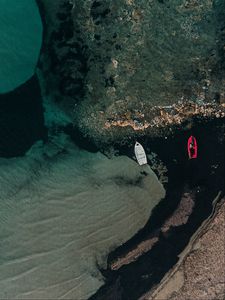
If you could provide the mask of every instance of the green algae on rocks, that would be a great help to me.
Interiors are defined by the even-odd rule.
[[[179,115],[180,123],[186,119],[186,104],[197,105],[197,113],[203,117],[211,115],[211,111],[203,105],[214,104],[215,114],[221,109],[225,99],[224,82],[224,71],[222,67],[224,56],[224,22],[223,13],[225,4],[221,1],[186,1],[182,0],[164,1],[128,0],[105,1],[99,0],[92,1],[60,0],[54,2],[54,11],[52,7],[53,3],[46,1],[38,0],[44,7],[43,12],[47,26],[47,33],[45,37],[46,49],[42,54],[41,61],[43,65],[40,76],[45,79],[45,88],[51,96],[54,102],[69,116],[70,120],[84,135],[88,135],[98,144],[120,140],[121,138],[145,133],[152,134],[160,127],[161,107],[166,109],[175,104],[184,109]],[[176,123],[171,117],[174,113],[166,110],[171,120],[168,125]],[[221,111],[219,117],[223,116]]]

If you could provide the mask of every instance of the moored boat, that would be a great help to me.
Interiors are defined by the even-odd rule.
[[[197,152],[198,150],[196,138],[194,136],[190,136],[188,139],[187,147],[188,153],[189,160],[190,159],[192,159],[197,158]]]
[[[147,164],[147,159],[145,151],[142,145],[138,142],[137,143],[136,141],[134,150],[136,158],[140,166],[141,165]]]

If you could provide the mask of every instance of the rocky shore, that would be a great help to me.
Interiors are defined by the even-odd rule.
[[[134,237],[109,255],[107,269],[101,270],[106,283],[91,299],[137,299],[157,285],[165,275],[179,260],[179,256],[203,221],[209,217],[213,208],[213,200],[220,191],[224,192],[223,176],[224,152],[225,84],[225,44],[224,3],[220,1],[173,0],[168,3],[164,1],[126,0],[107,1],[95,0],[59,0],[51,1],[37,0],[45,27],[44,41],[39,63],[38,74],[44,100],[45,118],[49,131],[64,128],[72,136],[86,140],[86,145],[95,145],[96,149],[105,150],[110,157],[110,151],[115,151],[119,154],[131,155],[134,140],[138,138],[146,150],[153,168],[166,188],[166,196],[154,210],[150,219],[143,229]],[[196,135],[199,147],[199,157],[197,161],[188,161],[186,150],[187,137],[191,134]],[[157,156],[155,164],[154,152]]]
[[[191,126],[191,119],[194,115],[203,118],[214,117],[219,118],[225,115],[224,104],[225,100],[224,51],[224,5],[222,1],[213,2],[209,1],[173,1],[169,4],[159,1],[118,0],[96,1],[59,0],[53,1],[37,0],[45,26],[45,34],[38,72],[45,98],[45,110],[49,111],[49,106],[56,107],[55,119],[54,123],[72,124],[82,135],[86,136],[100,148],[115,142],[123,143],[139,136],[147,135],[152,136],[160,136],[171,133],[171,129],[174,125],[183,126]],[[57,107],[64,113],[63,118],[58,111]]]

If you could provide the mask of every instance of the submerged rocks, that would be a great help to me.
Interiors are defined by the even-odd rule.
[[[169,112],[168,120],[172,119],[168,124],[160,123],[162,116],[159,106],[166,107],[181,102],[184,107],[187,102],[200,107],[206,103],[211,103],[214,99],[216,106],[224,102],[225,91],[223,87],[224,79],[224,71],[222,67],[222,63],[224,56],[224,20],[222,13],[224,4],[220,1],[183,1],[172,0],[169,4],[162,1],[115,0],[97,1],[58,0],[54,2],[54,10],[48,1],[38,0],[43,6],[43,12],[46,22],[45,49],[41,59],[42,65],[40,75],[46,83],[45,90],[49,92],[53,100],[68,116],[73,124],[85,135],[91,136],[95,143],[100,145],[136,135],[144,131],[150,135],[159,132],[158,128],[175,123]],[[186,119],[185,109],[180,117],[181,122]],[[211,116],[209,111],[206,115]]]

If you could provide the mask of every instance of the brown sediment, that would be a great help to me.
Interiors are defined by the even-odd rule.
[[[187,223],[188,219],[191,214],[193,210],[194,206],[195,203],[193,199],[194,197],[194,193],[192,192],[187,192],[185,193],[184,193],[178,207],[175,211],[170,218],[168,218],[162,227],[162,232],[165,232],[169,230],[171,226],[179,226],[184,224]]]
[[[153,246],[159,239],[158,237],[153,237],[152,239],[146,240],[142,242],[134,249],[129,252],[123,257],[118,258],[118,259],[111,264],[111,268],[112,270],[116,270],[123,266],[124,265],[131,263],[133,261],[134,261],[143,254],[150,250]]]
[[[108,129],[113,126],[124,127],[130,126],[136,131],[140,131],[144,130],[148,128],[157,127],[162,127],[170,125],[178,125],[191,117],[197,116],[202,117],[213,117],[220,118],[225,116],[225,105],[223,104],[219,105],[208,103],[201,105],[191,102],[186,102],[165,106],[146,107],[142,109],[144,110],[137,113],[132,114],[128,112],[122,114],[118,113],[114,114],[114,113],[107,115],[108,119],[105,123],[105,128]]]
[[[169,231],[172,226],[179,226],[186,223],[193,210],[194,205],[194,201],[193,199],[194,195],[194,191],[188,191],[183,194],[182,198],[178,207],[174,212],[165,222],[162,227],[161,226],[161,232],[165,234]],[[152,247],[158,242],[159,238],[159,233],[160,231],[157,231],[154,236],[152,236],[148,239],[144,241],[143,241],[123,256],[118,258],[112,262],[110,266],[112,270],[116,270],[123,266],[128,264],[134,261],[139,257],[145,253],[151,250]]]
[[[110,128],[112,126],[117,126],[124,127],[131,126],[135,131],[139,130],[143,130],[149,127],[150,125],[151,124],[145,121],[143,122],[145,123],[141,123],[137,124],[134,120],[127,120],[121,121],[123,120],[117,120],[119,121],[115,121],[109,122],[107,121],[105,124],[105,128]]]

